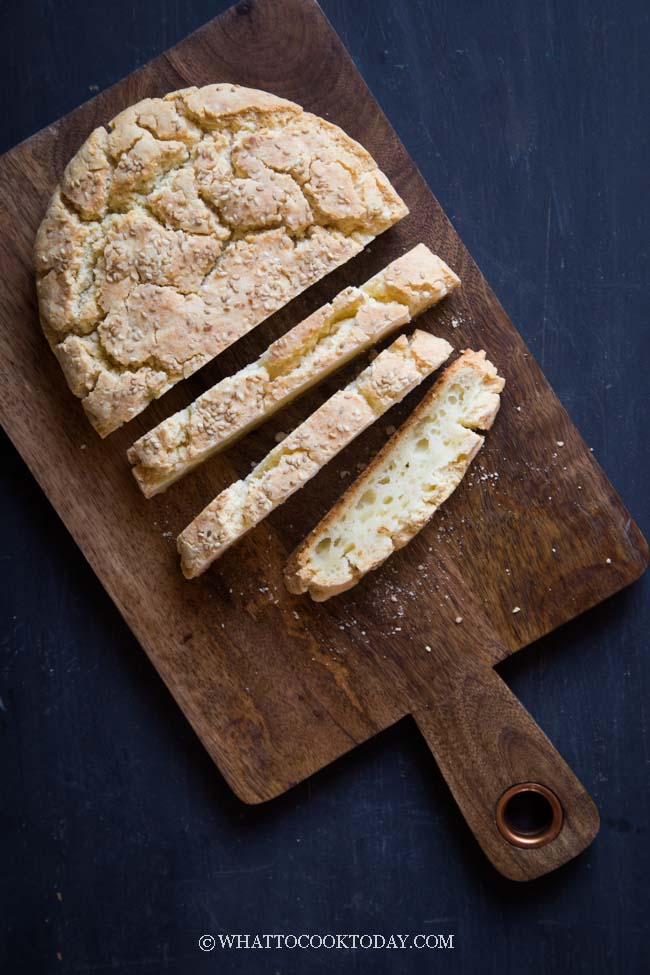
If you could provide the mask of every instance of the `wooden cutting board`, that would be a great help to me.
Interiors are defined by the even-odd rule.
[[[635,580],[646,566],[647,550],[642,537],[382,113],[319,7],[310,0],[246,0],[118,84],[0,158],[2,423],[233,790],[247,803],[270,799],[409,713],[419,722],[473,831],[499,870],[518,879],[536,876],[568,859],[592,840],[598,817],[586,793],[492,669],[493,665]],[[408,204],[411,214],[346,266],[332,274],[103,443],[96,437],[68,388],[38,326],[31,257],[35,232],[64,166],[92,129],[137,100],[187,86],[220,81],[267,89],[337,123],[370,150]],[[273,446],[275,432],[290,429],[350,376],[353,366],[310,393],[260,430],[153,501],[143,500],[130,473],[124,453],[133,440],[219,379],[252,360],[272,340],[345,287],[362,281],[421,240],[459,271],[463,288],[417,322],[461,348],[485,349],[507,380],[500,415],[467,479],[420,537],[352,591],[319,606],[284,591],[281,578],[285,558],[386,438],[386,425],[398,425],[424,392],[419,389],[198,580],[185,583],[178,569],[174,537],[215,494]],[[559,794],[566,814],[559,839],[527,850],[508,843],[495,826],[494,806],[508,784],[541,778]]]

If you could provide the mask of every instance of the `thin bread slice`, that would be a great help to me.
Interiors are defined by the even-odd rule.
[[[183,574],[188,578],[197,577],[228,548],[301,487],[341,450],[448,358],[452,348],[447,342],[417,329],[410,338],[402,335],[385,350],[345,388],[337,392],[292,432],[257,465],[245,479],[236,482],[221,492],[181,534],[177,540]]]
[[[257,360],[230,377],[224,378],[187,407],[166,419],[134,443],[128,452],[134,475],[144,495],[149,498],[161,492],[212,455],[224,449],[329,374],[443,298],[461,282],[456,274],[422,243],[389,265],[362,286],[345,288],[331,303],[326,304],[273,343]]]
[[[285,569],[285,583],[293,594],[308,592],[315,601],[323,601],[354,586],[366,573],[378,567],[396,550],[407,544],[423,527],[459,484],[485,439],[474,431],[490,429],[498,411],[504,382],[483,352],[465,351],[443,374],[412,414],[336,504],[292,554]]]

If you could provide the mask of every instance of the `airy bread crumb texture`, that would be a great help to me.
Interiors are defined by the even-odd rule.
[[[258,464],[245,479],[236,482],[224,490],[178,537],[177,544],[183,573],[188,579],[198,576],[228,548],[307,482],[331,459],[374,421],[405,396],[449,357],[452,350],[448,342],[417,329],[410,338],[402,335],[385,350],[345,388],[337,392],[291,433]]]
[[[475,431],[490,429],[498,411],[504,382],[483,352],[465,351],[444,373],[406,422],[394,435],[367,468],[291,556],[286,567],[285,580],[288,589],[295,594],[308,592],[315,601],[323,601],[354,586],[365,574],[381,565],[393,552],[407,544],[423,527],[459,484],[485,439]]]
[[[75,395],[80,397],[93,426],[103,437],[130,419],[181,379],[187,377],[310,285],[359,252],[370,241],[409,211],[369,154],[339,128],[272,94],[227,84],[176,91],[129,106],[106,126],[95,129],[67,166],[38,232],[34,251],[41,324]]]
[[[389,265],[361,287],[349,287],[273,343],[257,360],[230,377],[224,378],[187,407],[168,418],[138,440],[128,452],[134,475],[144,495],[150,497],[163,491],[182,476],[214,454],[222,450],[332,372],[443,298],[460,283],[455,273],[422,243]]]

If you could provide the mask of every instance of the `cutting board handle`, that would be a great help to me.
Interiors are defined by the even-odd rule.
[[[536,723],[495,671],[484,665],[467,665],[461,660],[437,676],[429,705],[413,714],[474,836],[496,869],[510,879],[520,881],[535,879],[569,861],[591,844],[599,829],[599,814],[590,796]]]

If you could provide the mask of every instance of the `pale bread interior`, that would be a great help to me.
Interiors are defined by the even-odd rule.
[[[415,535],[459,484],[485,439],[474,430],[490,428],[498,410],[503,381],[482,353],[465,352],[444,374],[430,393],[367,469],[291,557],[286,572],[287,587],[295,593],[309,591],[315,600],[321,601],[350,588],[366,573],[380,564]]]

